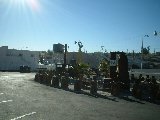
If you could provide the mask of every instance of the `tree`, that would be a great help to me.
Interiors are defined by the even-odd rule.
[[[147,47],[148,53],[150,53],[150,46]]]
[[[143,48],[143,51],[142,51],[144,55],[148,55],[150,50],[149,45],[147,48]]]
[[[107,76],[109,72],[109,61],[105,60],[102,60],[100,63],[100,64],[99,68],[101,73],[103,73],[107,78]]]
[[[53,51],[49,50],[48,49],[47,53],[50,57],[51,56],[53,55]]]
[[[74,78],[75,77],[77,78],[81,75],[85,75],[83,74],[88,75],[89,73],[89,65],[87,64],[77,64],[79,65],[72,66],[72,67],[68,69],[69,75]]]

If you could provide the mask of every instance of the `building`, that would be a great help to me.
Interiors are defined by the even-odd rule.
[[[59,43],[57,44],[53,44],[53,49],[52,62],[56,64],[57,63],[64,63],[64,45],[63,45]]]
[[[3,71],[16,71],[20,69],[18,68],[22,65],[30,66],[32,71],[36,70],[37,66],[38,68],[39,57],[39,53],[41,52],[37,51],[21,50],[12,49],[8,49],[8,46],[4,46],[0,47],[0,70]]]
[[[66,63],[69,64],[71,60],[75,60],[79,63],[83,63],[87,64],[91,67],[94,68],[98,68],[99,66],[100,61],[105,58],[106,58],[106,54],[105,54],[101,52],[88,53],[82,52],[67,52],[66,57]],[[57,44],[53,44],[53,52],[52,59],[49,60],[48,58],[48,61],[53,64],[56,63],[54,64],[58,63],[62,63],[63,65],[64,61],[64,45],[59,43]],[[107,56],[108,58],[108,55]]]
[[[71,60],[74,59],[78,61],[79,61],[78,58],[79,60],[79,56],[81,56],[81,63],[83,63],[87,64],[91,67],[94,68],[98,68],[99,66],[100,61],[103,57],[102,58],[102,53],[87,53],[81,52],[83,53],[75,52],[68,52],[67,55],[67,63],[70,63]],[[79,55],[80,54],[82,55]]]
[[[81,62],[79,63],[84,63],[89,65],[90,67],[94,68],[98,68],[99,66],[99,64],[102,59],[107,59],[105,58],[109,59],[109,56],[107,56],[103,53],[99,52],[92,53],[88,53],[80,52],[82,53],[76,52],[67,52],[66,59],[66,63],[69,64],[70,64],[71,59],[72,60],[76,60],[77,62],[79,61]],[[51,62],[48,62],[52,64],[56,63],[54,64],[58,63],[62,63],[63,65],[64,61],[64,53],[53,53],[52,58],[49,60],[48,58],[47,60]],[[79,59],[80,57],[80,60]]]
[[[64,53],[64,45],[59,43],[57,44],[53,44],[53,52],[56,53]]]

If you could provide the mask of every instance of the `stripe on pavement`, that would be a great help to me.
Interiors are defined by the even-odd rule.
[[[36,113],[37,112],[30,112],[32,113],[25,114],[21,116],[11,119],[11,120],[15,120],[23,118],[27,116],[30,116]]]
[[[14,100],[8,100],[4,101],[1,101],[0,104],[3,103],[12,102]]]

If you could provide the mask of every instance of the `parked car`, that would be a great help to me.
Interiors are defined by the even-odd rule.
[[[31,68],[29,66],[23,65],[21,66],[20,67],[20,72],[23,73],[29,73]]]

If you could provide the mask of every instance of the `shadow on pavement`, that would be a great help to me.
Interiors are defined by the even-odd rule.
[[[136,97],[135,99],[133,98],[128,98],[132,96],[132,93],[129,91],[124,91],[123,93],[119,93],[121,94],[115,97],[119,97],[117,98],[122,99],[129,102],[135,102],[141,104],[146,104],[140,100],[136,100]]]
[[[121,94],[118,96],[116,96],[120,99],[121,99],[131,102],[135,102],[141,104],[146,104],[143,102],[148,102],[153,104],[160,105],[160,101],[154,100],[154,101],[150,99],[146,98],[148,99],[144,99],[132,98],[128,98],[132,96],[133,97],[132,93],[129,91],[127,92],[125,92]]]
[[[154,102],[152,101],[140,100],[139,98],[137,101],[135,97],[135,99],[133,98],[128,98],[132,96],[131,92],[126,92],[128,93],[121,94],[117,96],[112,96],[115,98],[111,98],[107,96],[99,94],[100,93],[92,94],[90,93],[82,90],[80,91],[75,91],[71,89],[67,89],[65,90],[64,88],[63,90],[71,92],[78,94],[82,94],[96,98],[101,98],[109,100],[116,102],[120,102],[119,101],[115,99],[117,98],[130,102],[134,102],[140,104],[145,104],[145,102],[149,102],[157,105],[160,105],[160,101],[156,102],[158,101]],[[60,87],[57,89],[62,89]]]
[[[117,98],[110,98],[106,96],[96,93],[97,94],[91,94],[82,90],[80,91],[76,91],[69,89],[65,90],[71,92],[78,94],[82,94],[90,96],[96,98],[101,98],[109,100],[116,102],[120,102],[115,99]]]
[[[136,100],[132,99],[127,96],[128,97],[122,96],[118,96],[119,99],[121,99],[125,100],[129,102],[135,102],[140,104],[144,104],[146,103]]]
[[[132,96],[131,92],[125,92],[119,95],[115,96],[112,97],[112,98],[105,95],[100,94],[98,93],[92,94],[88,92],[82,90],[80,91],[75,91],[71,89],[64,89],[63,90],[71,92],[78,94],[82,94],[90,96],[96,98],[101,98],[109,100],[116,102],[120,102],[115,98],[118,98],[129,102],[133,102],[141,104],[146,104],[143,102],[149,102],[153,104],[160,105],[160,101],[153,101],[138,99],[130,98],[128,98]],[[54,87],[54,88],[58,89],[62,89],[61,87]],[[50,86],[52,87],[54,86]]]

